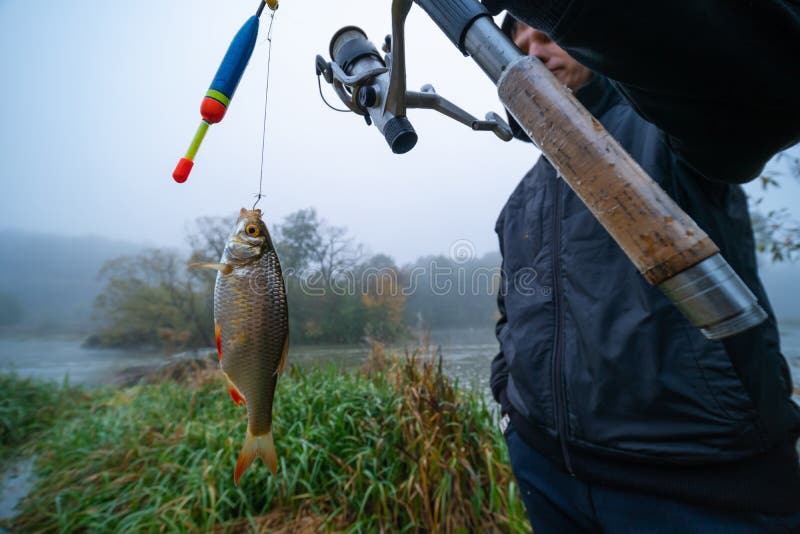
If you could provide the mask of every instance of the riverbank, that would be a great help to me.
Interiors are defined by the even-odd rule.
[[[0,372],[14,372],[21,376],[53,381],[60,383],[67,377],[70,384],[93,387],[115,385],[137,369],[153,369],[170,363],[176,358],[161,351],[104,349],[89,349],[83,346],[83,338],[64,336],[40,337],[7,333],[0,335]],[[465,384],[478,383],[481,387],[488,386],[490,360],[498,349],[492,325],[480,329],[467,328],[436,330],[431,332],[430,343],[432,347],[441,346],[445,357],[445,370]],[[332,364],[344,370],[353,370],[363,365],[369,352],[368,344],[346,345],[306,345],[290,344],[289,362],[299,367],[325,366]],[[186,357],[200,357],[216,352],[215,346],[185,353]],[[394,349],[402,354],[409,344],[397,344]],[[415,340],[412,347],[419,343]]]
[[[272,532],[310,532],[320,527],[340,531],[355,531],[524,532],[528,526],[509,468],[503,440],[481,393],[457,388],[442,370],[442,361],[431,358],[392,358],[376,350],[363,369],[345,373],[333,367],[303,371],[293,368],[280,382],[274,415],[280,472],[274,478],[259,461],[235,488],[231,473],[245,434],[245,412],[228,399],[216,370],[197,364],[183,375],[167,374],[151,383],[123,389],[99,388],[86,392],[74,414],[37,431],[33,447],[39,456],[35,468],[39,479],[20,509],[22,514],[5,526],[15,531],[45,531],[268,530]]]
[[[30,451],[37,436],[53,426],[60,418],[76,416],[78,407],[82,406],[86,398],[80,389],[20,377],[13,374],[0,374],[0,523],[14,516],[16,506],[29,492],[34,480],[33,460]],[[1,527],[0,532],[5,532]]]

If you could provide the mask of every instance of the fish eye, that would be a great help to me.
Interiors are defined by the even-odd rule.
[[[257,225],[253,224],[250,224],[245,227],[245,231],[248,235],[252,237],[256,237],[260,235],[260,231]]]

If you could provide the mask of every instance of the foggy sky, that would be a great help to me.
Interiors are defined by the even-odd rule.
[[[199,122],[199,104],[233,35],[256,7],[256,0],[216,2],[205,0],[114,2],[82,0],[49,3],[0,0],[0,59],[5,101],[0,141],[0,229],[16,228],[71,235],[96,234],[148,244],[181,246],[186,223],[201,215],[226,215],[252,203],[259,175],[268,16],[263,18],[257,49],[224,121],[210,129],[188,183],[177,185],[170,173],[188,145]],[[342,25],[360,25],[377,45],[390,28],[389,0],[283,1],[276,16],[266,145],[265,198],[260,205],[268,222],[312,205],[330,222],[344,226],[373,252],[386,252],[402,263],[424,254],[446,252],[454,241],[469,240],[479,255],[497,249],[493,224],[508,195],[539,154],[528,143],[503,143],[489,132],[475,132],[431,111],[412,110],[408,113],[421,139],[415,149],[403,156],[392,155],[380,133],[355,115],[332,112],[320,101],[313,64],[317,52],[327,56],[329,39]],[[471,60],[461,55],[418,7],[414,7],[407,24],[408,88],[414,89],[431,82],[439,93],[475,115],[502,111],[492,84]],[[800,185],[786,179],[782,190],[766,199],[767,208],[800,205]],[[329,85],[322,89],[338,105]]]

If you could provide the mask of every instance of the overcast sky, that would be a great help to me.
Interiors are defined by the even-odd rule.
[[[43,3],[26,0],[0,0],[0,70],[3,82],[3,126],[0,132],[0,229],[16,228],[71,235],[97,234],[156,245],[181,245],[186,223],[201,215],[225,215],[252,204],[259,173],[266,53],[266,16],[254,56],[223,123],[211,127],[188,183],[178,185],[170,178],[173,168],[186,149],[199,122],[199,104],[233,35],[257,6],[255,0],[194,0],[119,2],[88,0]],[[539,154],[528,144],[500,142],[492,133],[478,133],[433,112],[416,110],[409,115],[420,137],[417,147],[405,156],[392,155],[380,133],[355,115],[330,112],[319,99],[313,65],[317,52],[326,55],[331,34],[344,25],[359,25],[378,45],[390,28],[389,0],[283,0],[275,22],[265,173],[265,198],[260,205],[269,224],[293,211],[312,205],[333,224],[343,225],[372,251],[389,253],[402,263],[424,254],[445,252],[457,240],[470,240],[479,254],[497,250],[493,224],[506,198]],[[421,10],[414,7],[407,24],[408,85],[411,90],[431,82],[439,93],[481,118],[488,110],[501,111],[494,87],[470,59],[462,57]],[[780,194],[767,199],[768,206],[800,206],[800,186],[787,180]]]

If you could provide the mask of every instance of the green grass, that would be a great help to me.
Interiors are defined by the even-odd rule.
[[[10,528],[21,531],[63,532],[84,531],[112,532],[235,531],[304,532],[319,531],[384,532],[524,532],[530,530],[509,469],[505,446],[480,393],[460,392],[442,375],[440,361],[390,358],[380,354],[372,362],[370,372],[344,374],[334,369],[287,373],[280,381],[276,400],[274,429],[280,469],[274,478],[259,460],[246,472],[238,489],[233,485],[233,467],[244,438],[246,419],[244,408],[234,406],[214,372],[196,372],[182,383],[170,381],[120,390],[96,390],[81,411],[46,425],[36,442],[38,481]]]
[[[67,415],[79,405],[83,396],[80,390],[68,386],[23,379],[13,374],[2,374],[0,378],[0,466],[4,465],[15,456],[26,452],[22,446],[31,442],[39,433],[53,425],[58,419]]]

